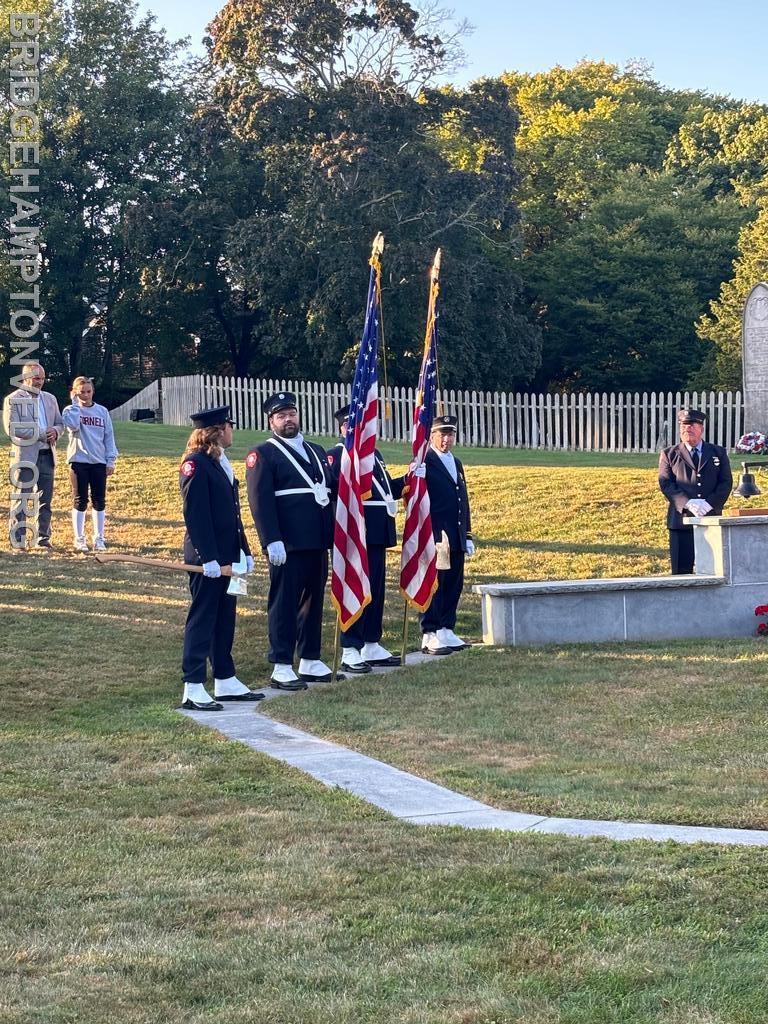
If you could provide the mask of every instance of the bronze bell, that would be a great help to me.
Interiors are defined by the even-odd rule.
[[[760,494],[761,490],[756,486],[754,474],[747,472],[747,464],[742,464],[742,471],[738,485],[732,492],[734,496],[748,498],[756,496]]]

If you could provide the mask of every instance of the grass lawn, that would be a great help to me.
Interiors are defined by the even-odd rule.
[[[5,626],[0,645],[5,710],[0,724],[4,886],[0,900],[0,1022],[12,1024],[247,1024],[384,1024],[591,1024],[595,1023],[758,1024],[768,1019],[766,878],[768,850],[612,842],[407,826],[356,800],[183,720],[172,709],[180,694],[178,663],[187,598],[184,577],[71,556],[64,468],[60,469],[53,555],[0,556],[0,598]],[[765,826],[765,654],[757,641],[713,644],[471,652],[384,679],[337,685],[271,704],[268,711],[502,806],[559,813]],[[665,572],[664,508],[646,461],[623,458],[592,465],[557,453],[482,465],[466,455],[480,546],[469,580]],[[118,427],[121,458],[108,499],[108,533],[112,548],[178,558],[182,532],[175,472],[187,430],[134,424]],[[263,568],[249,596],[240,601],[236,654],[240,676],[255,685],[267,679]],[[460,629],[478,635],[478,604],[467,596]],[[388,610],[388,639],[395,644],[402,611],[395,600]],[[235,460],[249,447],[238,438]]]

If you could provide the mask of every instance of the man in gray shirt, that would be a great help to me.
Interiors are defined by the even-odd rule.
[[[54,485],[55,447],[64,427],[57,400],[54,395],[41,391],[45,380],[45,371],[39,363],[27,363],[22,368],[22,386],[5,398],[3,406],[3,428],[11,439],[12,447],[10,470],[11,487],[9,529],[9,537],[12,548],[22,550],[28,545],[43,549],[51,548],[51,507]]]

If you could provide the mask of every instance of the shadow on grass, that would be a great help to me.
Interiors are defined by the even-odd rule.
[[[663,559],[668,553],[665,548],[639,548],[635,545],[598,543],[580,544],[565,542],[537,540],[487,540],[483,539],[483,548],[493,548],[501,550],[513,549],[555,553],[632,555],[655,556]]]

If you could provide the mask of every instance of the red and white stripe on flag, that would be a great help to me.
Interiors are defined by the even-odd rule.
[[[363,501],[371,495],[375,447],[378,424],[378,406],[377,361],[380,309],[380,267],[378,243],[382,236],[377,236],[371,258],[365,323],[352,386],[350,407],[341,455],[332,558],[331,598],[339,617],[340,629],[344,631],[357,620],[371,600],[371,595]]]

